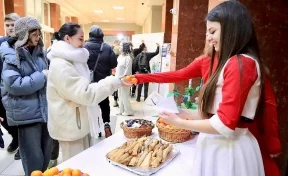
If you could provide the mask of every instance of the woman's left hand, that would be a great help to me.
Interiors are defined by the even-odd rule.
[[[165,123],[177,126],[182,119],[179,117],[174,113],[167,112],[163,112],[159,114],[159,116]]]

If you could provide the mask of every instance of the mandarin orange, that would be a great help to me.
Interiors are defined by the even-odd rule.
[[[42,176],[42,171],[36,170],[37,171],[33,171],[30,176]]]

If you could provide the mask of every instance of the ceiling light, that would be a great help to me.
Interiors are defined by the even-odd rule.
[[[103,10],[94,10],[94,13],[102,14],[103,12]]]
[[[102,20],[102,22],[111,22],[108,20]]]
[[[123,10],[125,8],[122,6],[113,6],[112,8],[116,10]]]
[[[115,18],[118,20],[125,20],[125,18]]]

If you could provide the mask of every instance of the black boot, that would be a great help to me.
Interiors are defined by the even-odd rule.
[[[14,160],[20,160],[21,159],[19,151],[19,149],[16,154],[14,156]]]
[[[3,133],[0,127],[0,148],[4,148],[4,141],[2,137]]]
[[[7,149],[8,152],[11,153],[18,149],[18,139],[13,138],[11,143],[10,144]]]

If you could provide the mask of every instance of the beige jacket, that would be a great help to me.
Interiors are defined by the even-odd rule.
[[[51,50],[53,56],[47,56],[51,60],[50,65],[47,86],[48,114],[48,128],[50,136],[54,139],[62,141],[73,141],[85,137],[89,132],[89,123],[87,109],[87,105],[95,105],[99,103],[110,95],[120,87],[121,82],[118,78],[111,76],[104,79],[96,83],[90,84],[89,79],[81,74],[77,69],[77,65],[73,61],[73,57],[81,59],[83,62],[82,66],[88,68],[85,60],[87,51],[84,48],[84,53],[78,51],[79,56],[74,48],[70,48],[56,47],[53,51],[53,46]],[[96,119],[99,114],[95,114]],[[62,53],[60,52],[66,52],[69,54]],[[64,57],[62,59],[58,56]],[[68,56],[71,60],[66,58]]]

